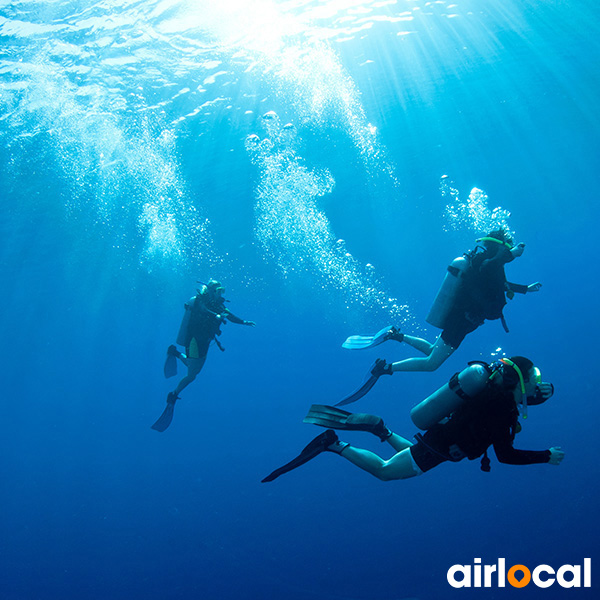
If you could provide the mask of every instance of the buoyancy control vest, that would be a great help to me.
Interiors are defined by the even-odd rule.
[[[222,302],[214,305],[207,304],[208,300],[204,291],[198,290],[198,294],[190,299],[184,306],[185,310],[176,340],[177,344],[188,347],[193,336],[199,336],[211,339],[220,334],[220,326],[221,322],[213,313],[221,313],[226,310]]]
[[[518,417],[518,410],[511,392],[503,387],[491,386],[484,393],[466,401],[452,414],[447,422],[443,425],[446,436],[459,446],[468,458],[472,460],[482,455],[482,470],[489,471],[489,460],[487,456],[487,449],[494,441],[495,436],[500,432],[508,431],[511,441],[519,430]]]
[[[490,265],[484,267],[484,263],[490,259],[487,252],[473,254],[471,260],[469,269],[464,278],[464,284],[468,294],[467,303],[483,319],[493,320],[503,318],[503,309],[506,304],[506,279],[503,262],[495,263],[491,260]]]

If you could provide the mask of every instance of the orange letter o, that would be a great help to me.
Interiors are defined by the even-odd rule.
[[[526,566],[522,565],[515,565],[510,568],[507,574],[508,581],[513,587],[518,588],[522,588],[528,585],[531,580],[531,572]],[[515,573],[519,571],[523,572],[523,576],[521,580],[519,580],[515,577]]]

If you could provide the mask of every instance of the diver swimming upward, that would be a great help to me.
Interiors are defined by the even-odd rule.
[[[187,367],[187,374],[182,378],[177,386],[167,397],[167,405],[161,417],[152,425],[152,429],[161,432],[165,431],[172,421],[175,402],[179,399],[180,392],[194,381],[204,365],[210,344],[214,341],[221,351],[225,350],[216,337],[221,335],[221,325],[228,321],[234,323],[254,327],[255,322],[242,320],[225,307],[224,288],[218,280],[210,279],[184,306],[185,311],[176,342],[185,348],[185,353],[180,352],[175,345],[169,346],[164,367],[164,375],[168,378],[177,375],[177,358]]]
[[[381,375],[390,375],[399,371],[435,371],[460,345],[466,336],[483,324],[485,320],[495,320],[500,319],[506,332],[509,332],[503,314],[506,298],[512,299],[515,293],[525,294],[540,291],[541,282],[525,285],[507,282],[504,266],[524,253],[525,243],[513,245],[511,237],[503,230],[496,230],[477,240],[480,244],[473,250],[454,260],[450,265],[427,318],[427,322],[443,330],[433,344],[424,339],[406,334],[391,326],[384,328],[374,336],[350,336],[342,346],[351,349],[370,348],[391,339],[400,342],[404,342],[423,353],[425,357],[415,357],[388,364],[379,358],[369,371],[368,379],[360,388],[340,402],[339,405],[348,404],[358,399],[368,392]]]

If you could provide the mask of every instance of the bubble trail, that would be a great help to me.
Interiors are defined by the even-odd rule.
[[[291,124],[282,126],[275,112],[268,112],[261,119],[267,135],[261,140],[255,133],[246,138],[246,148],[251,160],[259,169],[260,178],[256,193],[256,236],[268,259],[276,263],[284,279],[296,275],[309,275],[317,279],[322,287],[343,291],[347,306],[355,304],[385,312],[397,323],[411,319],[409,309],[383,291],[372,264],[361,265],[348,250],[344,240],[336,238],[326,215],[318,206],[318,199],[333,190],[335,182],[328,170],[310,171],[296,151],[298,143],[296,128]]]

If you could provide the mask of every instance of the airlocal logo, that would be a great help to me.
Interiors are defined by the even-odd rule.
[[[474,558],[474,565],[454,565],[448,570],[447,577],[448,583],[454,588],[487,587],[506,587],[506,581],[514,588],[523,588],[531,583],[540,588],[547,588],[556,583],[564,588],[570,588],[591,587],[591,558],[585,558],[583,566],[566,564],[555,570],[551,566],[543,564],[531,569],[521,564],[512,565],[507,571],[505,558],[499,558],[496,565],[481,565],[481,558]]]

